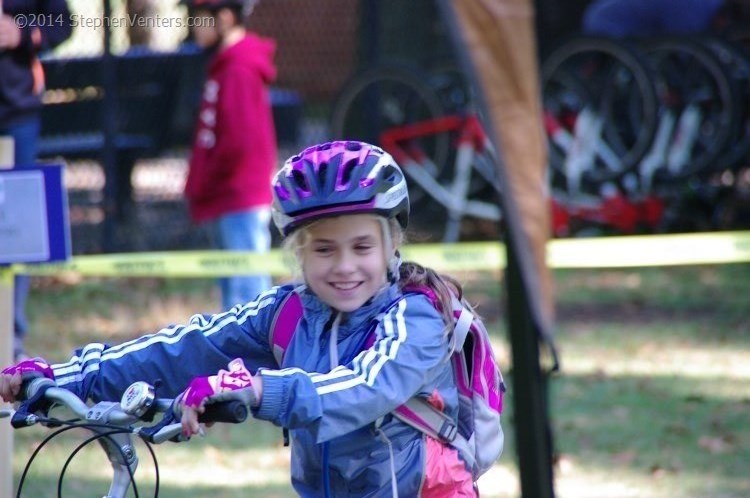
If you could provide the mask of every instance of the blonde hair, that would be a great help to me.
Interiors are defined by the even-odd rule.
[[[425,287],[434,292],[437,298],[441,313],[446,324],[452,324],[454,320],[452,300],[453,295],[461,301],[463,294],[463,288],[457,280],[450,276],[439,273],[432,269],[410,261],[404,261],[398,267],[397,283],[402,292],[404,289]],[[321,220],[317,220],[294,231],[281,242],[285,260],[292,269],[293,276],[298,279],[302,277],[303,249],[309,242],[309,229]],[[386,246],[384,255],[388,268],[392,268],[390,262],[394,256],[387,252],[398,250],[406,241],[405,233],[396,219],[391,218],[382,223],[384,245],[393,245],[390,249]],[[385,220],[381,216],[373,215],[378,219]]]

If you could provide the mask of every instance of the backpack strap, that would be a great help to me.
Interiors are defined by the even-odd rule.
[[[433,406],[423,398],[417,397],[412,397],[402,405],[395,409],[393,413],[398,419],[416,429],[440,441],[447,442],[461,451],[468,448],[468,443],[458,432],[457,424],[447,415]],[[451,356],[461,351],[474,319],[474,314],[456,297],[452,296],[453,313],[456,318],[451,338]]]
[[[453,313],[455,318],[455,322],[451,339],[451,349],[452,353],[462,350],[465,341],[475,317],[473,312],[456,297],[455,295],[451,294]]]
[[[298,291],[302,288],[298,286],[284,298],[282,302],[277,308],[276,313],[273,319],[269,333],[269,344],[279,367],[281,367],[285,353],[292,339],[298,324],[302,317],[303,313],[303,308],[301,298]]]
[[[458,431],[456,423],[442,411],[438,410],[424,399],[417,397],[412,397],[393,411],[393,415],[406,424],[432,437],[437,440],[452,443],[458,435]]]

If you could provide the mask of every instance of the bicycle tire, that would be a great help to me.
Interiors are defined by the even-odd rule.
[[[732,127],[732,134],[727,145],[716,161],[716,170],[734,170],[745,165],[750,152],[750,56],[740,43],[721,36],[704,35],[704,36],[694,38],[698,43],[712,51],[720,63],[727,71],[736,97],[732,107],[737,118]]]
[[[416,68],[399,63],[386,63],[366,69],[354,75],[344,86],[334,102],[329,123],[333,139],[361,140],[381,146],[379,137],[382,132],[390,128],[432,119],[445,114],[439,97],[427,83],[430,79]],[[438,169],[432,175],[439,178],[445,170],[451,146],[449,136],[441,133],[420,140],[420,144]],[[411,203],[416,203],[427,195],[415,186],[410,186]]]
[[[592,106],[603,119],[602,135],[620,162],[616,170],[597,158],[585,172],[585,182],[595,185],[618,179],[634,169],[642,158],[647,154],[653,142],[658,120],[659,104],[656,91],[656,76],[638,50],[624,41],[597,36],[579,35],[569,39],[544,58],[541,67],[541,84],[545,110],[554,96],[549,94],[549,84],[572,77],[585,91],[579,93],[583,105]],[[565,154],[550,141],[550,165],[557,174],[565,176]],[[560,72],[565,72],[568,76],[561,76]]]
[[[690,160],[679,169],[663,168],[657,172],[657,179],[666,182],[682,179],[714,170],[716,161],[725,149],[736,128],[739,117],[735,113],[737,97],[728,73],[711,50],[692,40],[680,37],[670,37],[643,41],[641,45],[644,52],[660,75],[664,86],[661,91],[661,99],[664,105],[680,110],[697,103],[702,110],[708,110],[711,120],[702,118],[698,131],[697,140],[690,152]]]

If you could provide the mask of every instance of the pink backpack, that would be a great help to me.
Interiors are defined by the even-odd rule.
[[[475,480],[492,466],[502,453],[504,436],[500,421],[503,405],[503,395],[506,390],[501,372],[494,356],[488,334],[481,320],[477,318],[469,304],[453,296],[453,313],[455,320],[451,337],[453,353],[451,359],[455,374],[459,396],[458,424],[420,397],[414,397],[394,410],[393,415],[403,422],[438,440],[448,443],[457,449],[470,469]],[[300,296],[296,290],[288,295],[277,309],[269,335],[269,343],[278,364],[282,364],[284,354],[293,337],[303,312]],[[407,295],[418,293],[426,294],[437,308],[437,301],[430,289],[413,289],[387,306],[383,313],[388,311]],[[363,349],[370,348],[375,340],[375,328],[373,327]]]

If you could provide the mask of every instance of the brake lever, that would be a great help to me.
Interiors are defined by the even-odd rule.
[[[148,442],[157,444],[166,440],[158,436],[159,431],[173,424],[179,424],[180,420],[175,413],[175,404],[173,403],[163,414],[161,420],[156,424],[147,427],[143,426],[138,428],[136,431],[137,434]],[[178,433],[176,436],[169,438],[170,441],[177,442],[183,441],[186,439],[180,439],[182,433]]]

